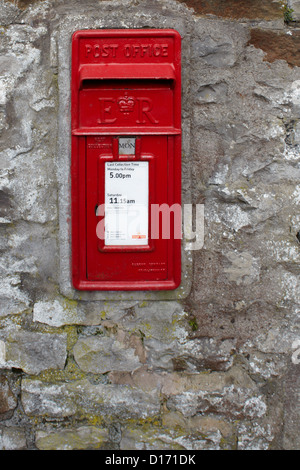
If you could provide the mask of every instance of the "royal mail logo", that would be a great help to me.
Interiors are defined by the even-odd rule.
[[[97,124],[114,124],[120,117],[120,112],[126,116],[131,115],[132,119],[137,124],[159,124],[159,121],[153,113],[153,101],[148,97],[132,97],[125,93],[124,95],[116,99],[112,97],[103,97],[99,98],[100,110],[100,115],[98,120],[97,118]]]
[[[129,115],[134,109],[135,103],[135,98],[126,95],[118,99],[118,104],[120,112],[121,112],[125,115]]]

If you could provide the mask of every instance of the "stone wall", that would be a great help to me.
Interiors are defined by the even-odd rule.
[[[299,295],[300,187],[299,148],[300,142],[299,1],[243,0],[102,0],[1,0],[0,5],[0,120],[1,170],[0,209],[1,252],[0,297],[0,449],[193,449],[300,449],[299,417],[300,353]],[[205,206],[205,239],[203,249],[182,254],[189,260],[183,267],[184,292],[168,297],[79,295],[70,285],[69,109],[70,41],[73,30],[88,28],[145,28],[177,28],[183,39],[183,201]]]

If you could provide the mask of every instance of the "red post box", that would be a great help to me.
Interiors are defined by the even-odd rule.
[[[179,33],[173,30],[148,30],[85,30],[74,33],[72,40],[72,154],[71,159],[72,197],[72,276],[74,288],[81,290],[168,290],[177,288],[181,281],[181,231],[181,220],[178,212],[181,202],[181,41]],[[165,226],[167,217],[170,226]]]

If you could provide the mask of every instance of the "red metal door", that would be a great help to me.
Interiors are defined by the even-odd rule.
[[[160,223],[157,217],[153,220],[153,206],[167,208],[167,218],[172,214],[168,209],[181,203],[181,115],[180,38],[178,33],[172,30],[107,30],[103,31],[78,31],[73,37],[72,80],[72,248],[73,283],[78,290],[148,290],[175,289],[180,284],[181,268],[181,243],[174,235],[172,215],[169,221],[171,229],[169,236],[164,236],[161,228],[159,236],[153,236],[153,228]]]

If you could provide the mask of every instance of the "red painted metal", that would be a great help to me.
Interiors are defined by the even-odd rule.
[[[72,277],[74,288],[81,290],[168,290],[177,288],[181,281],[181,239],[175,239],[173,230],[169,239],[151,239],[151,204],[159,204],[181,204],[181,41],[179,33],[173,30],[148,30],[85,30],[74,33],[72,40],[72,79],[71,83],[72,143],[71,169],[72,189]],[[148,242],[144,245],[108,245],[96,236],[96,227],[101,219],[95,210],[105,202],[105,166],[108,162],[146,162],[149,170],[149,225]],[[132,136],[135,140],[135,151],[133,155],[119,155],[119,142],[122,136]]]

